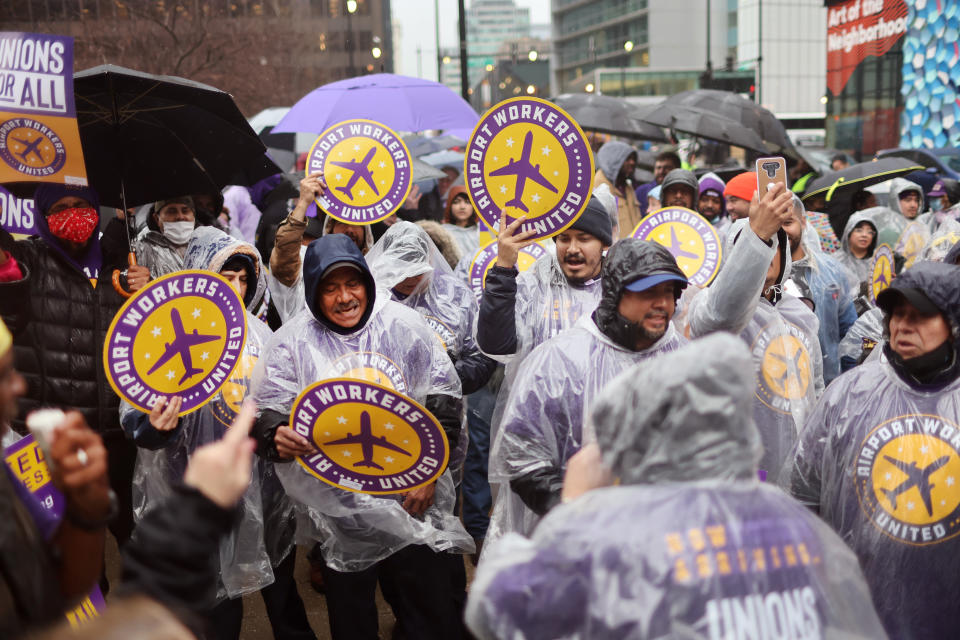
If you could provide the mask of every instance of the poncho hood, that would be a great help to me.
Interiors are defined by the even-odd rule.
[[[730,334],[716,333],[646,361],[626,371],[607,385],[593,407],[592,422],[604,460],[623,484],[653,484],[665,482],[723,479],[748,479],[755,476],[762,451],[759,434],[752,418],[752,397],[755,384],[751,355],[741,340]]]
[[[309,245],[304,256],[303,269],[304,292],[307,306],[314,317],[318,322],[335,333],[346,335],[362,329],[366,324],[373,312],[376,299],[376,288],[372,274],[363,255],[351,239],[343,234],[329,234],[314,241]],[[364,281],[367,295],[367,306],[360,320],[354,327],[346,328],[336,324],[327,318],[316,303],[316,291],[322,281],[324,273],[330,266],[342,262],[356,266],[361,273]]]

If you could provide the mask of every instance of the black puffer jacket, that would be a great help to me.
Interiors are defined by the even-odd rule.
[[[87,277],[36,236],[16,243],[7,232],[0,230],[0,247],[10,252],[17,261],[24,277],[19,281],[0,283],[0,314],[14,335],[15,366],[27,381],[27,392],[19,401],[19,413],[12,426],[21,433],[25,433],[25,415],[43,406],[79,409],[92,429],[107,437],[123,438],[118,412],[119,400],[106,380],[102,363],[102,350],[106,332],[122,301],[110,282],[111,268],[104,263],[97,287],[92,287]]]

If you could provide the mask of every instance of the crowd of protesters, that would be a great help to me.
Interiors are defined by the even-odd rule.
[[[613,140],[596,151],[595,191],[572,226],[543,244],[546,254],[521,273],[517,258],[534,240],[518,219],[496,231],[497,255],[478,300],[465,275],[480,244],[478,218],[457,168],[448,166],[433,188],[416,186],[396,214],[376,225],[348,225],[316,208],[327,186],[320,173],[162,200],[141,211],[132,244],[139,266],[126,266],[125,213],[101,208],[94,189],[45,184],[36,188],[37,235],[21,240],[0,231],[0,429],[8,445],[27,432],[28,415],[46,406],[67,410],[48,451],[53,480],[67,500],[64,518],[53,520],[9,471],[0,478],[0,635],[65,634],[63,611],[96,583],[111,593],[106,612],[88,631],[144,621],[137,636],[240,638],[245,594],[261,594],[275,638],[315,638],[294,576],[298,547],[306,547],[312,586],[324,594],[333,638],[378,638],[377,588],[396,618],[394,638],[950,638],[960,626],[960,356],[960,186],[943,178],[929,191],[906,178],[854,199],[856,210],[830,214],[822,199],[797,193],[778,183],[760,198],[756,173],[693,172],[671,151],[657,155],[650,184],[635,184],[636,149]],[[134,293],[158,278],[184,269],[217,272],[231,283],[247,310],[244,357],[253,364],[239,375],[247,401],[230,427],[215,412],[219,398],[183,417],[178,396],[160,398],[148,413],[119,400],[103,372],[103,338],[124,299],[109,281],[114,269],[124,269],[122,285]],[[427,408],[441,425],[451,450],[447,467],[434,483],[389,497],[350,492],[322,483],[292,461],[315,452],[317,445],[290,428],[290,411],[300,392],[316,381],[346,375],[385,383]],[[645,214],[663,206],[698,210],[723,242],[722,266],[710,286],[695,287],[666,247],[630,236]],[[104,539],[108,527],[123,551],[123,579],[113,586],[103,577]],[[893,248],[896,278],[874,296],[874,254],[882,243]],[[465,556],[478,568],[468,590]],[[369,353],[381,355],[390,369],[372,366]]]

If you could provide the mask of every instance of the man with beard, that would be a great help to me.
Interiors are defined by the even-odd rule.
[[[675,169],[666,176],[661,186],[661,206],[666,207],[681,207],[696,210],[699,196],[699,185],[693,172],[685,169]]]
[[[783,223],[783,229],[788,238],[791,254],[791,281],[797,285],[803,297],[812,301],[819,322],[818,337],[823,358],[824,384],[827,385],[840,374],[839,344],[849,328],[855,323],[858,317],[849,285],[850,275],[846,268],[834,258],[819,250],[819,237],[814,231],[806,229],[806,212],[801,199],[794,194],[793,203],[793,215]]]
[[[613,242],[609,215],[598,198],[591,197],[585,210],[569,228],[554,238],[557,253],[542,258],[521,276],[515,266],[521,249],[533,243],[533,231],[516,233],[525,218],[515,220],[499,233],[497,261],[487,274],[479,311],[477,337],[480,348],[488,355],[504,362],[522,358],[540,344],[575,323],[580,316],[593,310],[600,296],[600,275],[603,253]]]
[[[298,504],[298,537],[319,542],[324,563],[322,569],[332,635],[335,639],[374,639],[378,637],[375,592],[378,581],[385,585],[384,593],[399,594],[391,603],[404,633],[410,638],[458,639],[461,626],[453,598],[448,559],[443,554],[472,552],[472,541],[453,512],[455,496],[450,472],[446,469],[435,482],[409,491],[386,495],[355,493],[326,484],[292,460],[315,452],[314,445],[289,427],[290,410],[300,393],[313,383],[331,378],[352,377],[382,384],[424,405],[439,421],[450,443],[458,442],[462,414],[461,385],[454,365],[431,329],[417,312],[378,293],[367,263],[355,244],[345,236],[334,233],[310,243],[304,258],[305,309],[281,327],[268,342],[254,370],[251,389],[260,412],[252,433],[258,440],[257,454],[282,463],[275,466],[287,494]]]
[[[667,175],[672,171],[681,167],[682,164],[680,158],[675,152],[669,151],[665,151],[656,156],[653,170],[654,176],[654,180],[636,188],[635,193],[639,208],[641,218],[649,212],[648,205],[648,196],[653,189],[662,184]]]
[[[699,178],[699,187],[698,212],[714,226],[723,241],[727,230],[730,225],[730,220],[727,215],[723,195],[726,184],[716,173],[708,172]]]
[[[501,426],[491,449],[490,479],[499,489],[485,545],[508,531],[529,534],[540,518],[559,502],[566,462],[584,444],[584,424],[590,405],[605,384],[632,364],[656,354],[675,349],[686,341],[671,324],[679,295],[688,282],[671,253],[659,244],[630,238],[619,241],[609,252],[602,269],[602,297],[591,317],[581,316],[576,325],[536,348],[524,361],[506,405]]]
[[[761,471],[775,478],[788,458],[803,422],[823,388],[821,353],[817,337],[818,319],[806,304],[783,290],[790,275],[791,257],[787,237],[781,226],[793,216],[792,193],[782,185],[776,184],[758,201],[754,199],[748,218],[734,223],[728,231],[722,268],[713,282],[690,302],[688,336],[697,337],[718,331],[727,331],[738,335],[751,349],[755,370],[756,384],[753,415],[761,436],[764,452],[760,462]]]
[[[723,193],[726,201],[726,207],[731,223],[748,216],[751,201],[757,192],[757,174],[753,172],[745,172],[733,177],[727,182]]]

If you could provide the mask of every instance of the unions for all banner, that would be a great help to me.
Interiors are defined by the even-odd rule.
[[[76,116],[73,85],[73,39],[68,37],[29,33],[1,32],[0,37],[0,183],[33,182],[53,182],[85,186],[87,181]]]

